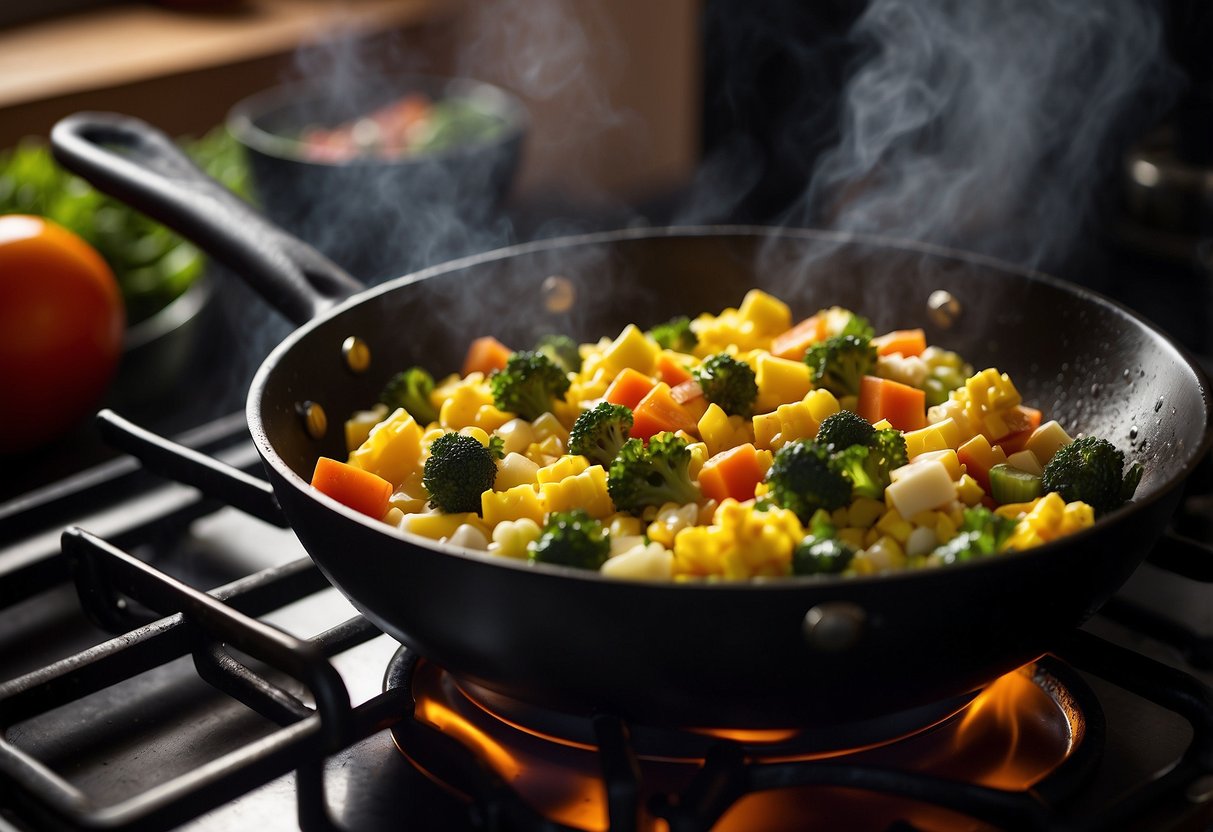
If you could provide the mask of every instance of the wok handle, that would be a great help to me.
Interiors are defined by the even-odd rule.
[[[304,323],[362,287],[359,282],[313,248],[277,227],[229,190],[203,172],[164,133],[139,119],[114,113],[82,112],[61,119],[51,131],[52,153],[59,163],[105,192],[179,232],[242,277],[270,303],[296,324]]]

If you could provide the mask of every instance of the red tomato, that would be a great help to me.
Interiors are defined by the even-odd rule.
[[[75,234],[45,218],[22,215],[0,215],[0,452],[24,451],[45,443],[72,427],[92,410],[109,384],[121,356],[125,317],[122,298],[111,269],[97,251]]]

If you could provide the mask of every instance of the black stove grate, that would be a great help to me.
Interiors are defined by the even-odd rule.
[[[62,551],[52,560],[38,559],[38,577],[4,598],[6,605],[45,588],[48,574],[71,574],[89,619],[118,637],[0,685],[0,779],[7,804],[22,824],[32,828],[152,830],[170,828],[294,769],[299,822],[305,830],[336,829],[324,792],[324,762],[329,755],[389,726],[437,772],[466,785],[471,823],[483,829],[564,829],[536,812],[466,747],[412,716],[407,657],[393,663],[387,691],[353,708],[330,658],[380,634],[360,616],[304,641],[260,621],[259,617],[329,586],[307,558],[266,570],[206,593],[190,588],[119,548],[164,529],[164,516],[127,524],[113,541],[73,528],[62,535]],[[836,785],[910,797],[1008,828],[1096,830],[1124,828],[1162,804],[1178,802],[1213,775],[1213,691],[1194,676],[1081,630],[1065,637],[1054,652],[1057,674],[1069,673],[1066,666],[1092,674],[1183,717],[1191,727],[1191,740],[1180,758],[1167,771],[1095,812],[1074,813],[1071,800],[1089,779],[1102,751],[1103,725],[1097,698],[1080,703],[1088,718],[1087,733],[1077,752],[1055,772],[1028,792],[1011,792],[833,760],[760,764],[749,762],[740,746],[721,741],[684,793],[659,797],[644,808],[667,821],[672,831],[708,829],[743,795],[797,785]],[[12,726],[188,654],[202,680],[276,724],[279,729],[192,771],[114,804],[103,804],[9,741]],[[641,812],[637,760],[625,722],[603,714],[594,721],[612,829],[636,829]],[[1141,606],[1116,598],[1105,610],[1111,619],[1177,645],[1198,668],[1208,659],[1208,639]],[[1208,581],[1208,546],[1172,536],[1151,560],[1191,579]],[[222,503],[195,495],[190,508],[172,521],[180,524]],[[309,704],[280,680],[285,676],[305,686],[315,703]],[[18,562],[0,581],[31,574],[28,562]]]

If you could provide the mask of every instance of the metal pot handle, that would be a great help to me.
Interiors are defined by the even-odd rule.
[[[82,112],[61,119],[51,131],[52,152],[59,163],[105,192],[181,233],[253,286],[270,303],[296,324],[304,323],[363,286],[321,253],[274,225],[233,193],[199,169],[164,133],[139,119],[114,113]]]

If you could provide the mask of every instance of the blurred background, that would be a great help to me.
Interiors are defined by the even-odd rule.
[[[1197,0],[1007,0],[978,4],[955,0],[833,0],[826,2],[715,0],[501,0],[489,4],[455,0],[51,0],[0,7],[0,213],[39,213],[67,225],[98,249],[114,269],[126,301],[127,337],[119,369],[103,403],[158,431],[174,434],[241,409],[252,371],[292,326],[194,248],[61,172],[45,149],[46,136],[57,119],[80,110],[114,111],[140,117],[173,136],[211,174],[370,284],[464,254],[540,237],[630,225],[749,223],[819,226],[925,240],[984,252],[1079,282],[1137,308],[1203,359],[1212,353],[1209,228],[1213,165],[1213,11]],[[12,455],[21,473],[0,484],[2,502],[109,456],[85,418],[53,441]]]

